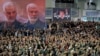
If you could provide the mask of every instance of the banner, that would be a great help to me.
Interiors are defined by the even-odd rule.
[[[40,0],[42,1],[38,0],[23,0],[25,1],[21,0],[2,0],[0,3],[0,15],[4,15],[2,16],[0,16],[0,30],[5,29],[3,30],[8,29],[27,29],[31,30],[36,29],[45,29],[46,28],[46,24],[45,20],[46,22],[45,17],[45,0]]]
[[[64,8],[54,8],[53,11],[53,21],[67,21],[71,20],[70,11],[70,9]]]

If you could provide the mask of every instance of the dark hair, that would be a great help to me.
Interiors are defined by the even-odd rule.
[[[73,56],[77,56],[77,53],[73,53]]]

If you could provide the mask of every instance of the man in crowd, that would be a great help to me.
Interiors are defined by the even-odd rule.
[[[17,17],[17,12],[16,7],[13,2],[6,2],[5,4],[4,2],[3,8],[3,12],[6,17],[7,20],[6,21],[4,24],[4,28],[2,29],[20,29],[22,26],[20,22],[16,19]]]
[[[29,20],[27,24],[26,28],[30,30],[37,29],[44,29],[45,25],[45,23],[40,20],[39,15],[39,11],[37,5],[33,3],[31,3],[26,6],[26,11],[28,16],[28,20]]]

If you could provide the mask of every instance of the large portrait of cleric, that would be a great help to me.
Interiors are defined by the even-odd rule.
[[[26,29],[30,30],[37,29],[45,29],[46,27],[46,23],[45,20],[46,22],[45,17],[45,0],[40,0],[42,1],[38,0],[23,0],[25,1],[21,0],[0,0],[0,8],[1,6],[0,11],[0,30],[13,29]]]
[[[70,9],[66,8],[54,8],[53,11],[53,21],[59,21],[57,22],[61,21],[59,22],[64,21],[70,21],[71,20],[70,13]]]

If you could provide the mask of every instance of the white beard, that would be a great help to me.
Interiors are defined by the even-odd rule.
[[[6,21],[11,23],[15,21],[15,19],[11,20],[13,19],[9,20]]]
[[[28,19],[30,23],[34,24],[38,19],[36,16],[36,18],[32,18],[29,16],[28,15]]]
[[[11,19],[7,19],[7,16],[6,18],[6,22],[12,23],[17,19],[15,18]]]

